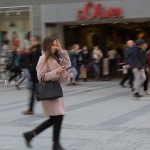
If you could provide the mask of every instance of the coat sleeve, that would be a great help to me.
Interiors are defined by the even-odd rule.
[[[69,82],[70,79],[68,71],[65,71],[61,73],[60,77],[60,81],[63,82]]]
[[[59,65],[60,63],[60,66],[63,66],[67,69],[71,67],[71,62],[68,54],[66,50],[65,50],[61,53],[59,53],[59,54],[61,58]]]
[[[59,75],[56,73],[56,69],[49,72],[47,72],[47,64],[43,65],[43,64],[45,57],[43,56],[41,56],[38,63],[36,68],[37,72],[38,80],[40,81],[42,76],[45,74],[45,81],[50,81],[48,80],[54,81],[59,79]]]
[[[64,52],[60,53],[59,54],[61,58],[59,65],[60,63],[60,66],[63,66],[67,69],[71,67],[71,62],[69,57],[67,51],[62,51]],[[64,82],[68,82],[70,80],[68,71],[65,71],[61,73],[60,77],[60,81]]]

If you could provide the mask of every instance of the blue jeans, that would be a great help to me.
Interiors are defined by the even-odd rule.
[[[18,87],[26,78],[28,80],[27,84],[27,88],[32,88],[32,84],[31,77],[30,73],[28,69],[22,69],[24,73],[22,77],[17,83]]]
[[[84,68],[85,67],[87,72],[89,72],[89,68],[88,64],[84,64]]]
[[[100,70],[99,67],[100,67],[99,63],[94,63],[92,64],[94,71],[94,76],[95,80],[98,79],[99,71]]]
[[[80,68],[82,67],[80,66],[76,66],[77,74],[76,79],[78,79],[78,78],[81,73]]]
[[[70,83],[74,83],[78,73],[75,67],[70,67],[72,68],[68,69],[68,73],[73,73],[74,74],[73,78],[70,79]]]

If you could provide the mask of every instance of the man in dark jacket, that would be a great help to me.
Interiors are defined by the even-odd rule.
[[[85,69],[86,73],[86,78],[84,78],[84,82],[87,82],[87,73],[89,68],[88,65],[90,61],[90,57],[89,53],[88,48],[87,46],[83,46],[81,53],[82,55],[82,64],[86,70]]]
[[[32,52],[31,57],[30,68],[29,68],[31,76],[31,79],[33,83],[33,86],[31,90],[31,94],[29,106],[28,110],[23,112],[24,115],[32,115],[33,113],[33,109],[35,98],[35,87],[36,83],[40,82],[38,81],[36,67],[39,60],[39,58],[41,55],[41,46],[40,42],[41,40],[39,36],[33,36],[33,38],[32,36],[30,40],[31,42],[31,47],[32,45],[31,52]]]
[[[146,78],[146,80],[144,82],[144,91],[143,95],[146,94],[146,95],[150,95],[150,92],[148,90],[149,76],[148,75],[149,71],[148,64],[148,60],[147,62],[148,56],[147,52],[148,44],[146,43],[144,43],[141,50],[141,57],[145,72]]]
[[[122,87],[125,87],[124,84],[130,77],[130,82],[128,83],[132,86],[130,87],[133,88],[133,73],[131,67],[130,69],[129,61],[131,50],[134,44],[134,41],[130,40],[128,41],[127,42],[127,46],[124,51],[124,58],[126,67],[128,71],[126,75],[123,79],[120,84]]]
[[[133,69],[134,79],[135,80],[134,83],[134,96],[137,97],[141,97],[141,95],[139,95],[140,86],[142,85],[146,78],[143,64],[141,57],[141,53],[140,52],[142,47],[144,43],[145,42],[141,39],[138,39],[135,44],[132,48],[132,49],[129,60],[131,68]]]

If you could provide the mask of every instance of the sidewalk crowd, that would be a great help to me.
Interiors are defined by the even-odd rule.
[[[18,40],[14,41],[13,49],[8,51],[3,51],[1,57],[5,58],[4,64],[5,66],[5,71],[10,72],[10,77],[5,81],[5,85],[9,86],[10,82],[15,79],[19,76],[19,80],[15,82],[15,87],[20,91],[20,86],[27,78],[27,83],[26,87],[30,93],[30,97],[28,107],[23,113],[25,115],[33,115],[34,113],[35,94],[36,88],[37,83],[43,79],[46,84],[50,81],[58,80],[61,86],[63,81],[69,86],[76,86],[80,78],[82,78],[84,82],[87,82],[90,70],[92,68],[94,72],[93,77],[96,82],[99,80],[100,75],[100,71],[102,60],[104,56],[102,50],[98,46],[94,46],[93,50],[89,51],[87,46],[80,47],[77,43],[71,47],[67,51],[62,49],[61,43],[56,39],[52,37],[45,37],[41,44],[41,38],[38,36],[27,37],[28,43],[21,51]],[[150,61],[150,53],[149,46],[143,39],[139,39],[135,41],[131,40],[127,41],[126,47],[124,51],[124,64],[123,68],[126,70],[126,74],[120,83],[121,87],[125,87],[125,82],[130,79],[128,83],[135,97],[141,98],[143,94],[150,95],[150,93],[148,90],[149,77]],[[63,97],[58,97],[51,100],[42,100],[42,104],[44,115],[50,118],[31,131],[24,133],[24,138],[28,147],[32,147],[30,146],[31,140],[43,131],[53,125],[53,140],[54,144],[53,146],[53,150],[64,150],[61,145],[59,141],[60,134],[63,117],[65,114],[65,110]],[[116,50],[112,47],[107,53],[109,60],[110,73],[115,75],[116,69],[116,64],[120,61]],[[143,86],[144,93],[140,94],[140,88]]]

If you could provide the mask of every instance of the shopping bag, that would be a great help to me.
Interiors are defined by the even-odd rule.
[[[82,79],[87,78],[87,71],[85,67],[81,67],[80,69],[81,73],[79,77],[80,78],[84,78]]]

